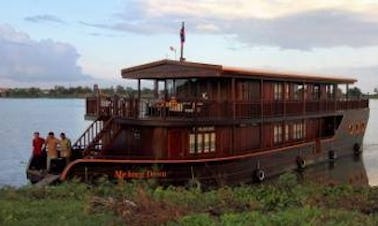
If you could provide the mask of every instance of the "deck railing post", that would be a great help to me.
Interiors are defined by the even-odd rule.
[[[349,84],[346,84],[346,109],[349,109]]]
[[[288,83],[286,82],[284,82],[283,87],[283,117],[286,118],[286,109],[287,105],[286,107],[287,99],[286,100],[287,96],[286,90],[288,85]]]
[[[305,98],[306,100],[305,96],[306,97],[305,93],[306,91],[305,86],[305,82],[302,82],[302,103],[303,101],[302,114],[305,115],[306,113],[306,103]]]
[[[236,102],[235,98],[236,100],[235,95],[236,97],[235,92],[235,78],[232,78],[231,85],[231,89],[232,103],[232,107],[233,119],[237,118],[236,117],[236,105],[235,100]]]
[[[137,118],[138,118],[139,112],[139,105],[141,97],[141,79],[138,79],[138,90],[136,103],[134,103],[134,115],[135,113],[134,117]]]

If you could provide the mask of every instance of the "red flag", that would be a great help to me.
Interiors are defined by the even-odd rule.
[[[183,21],[182,26],[180,31],[180,35],[181,43],[184,43],[185,41],[185,30],[184,23]]]

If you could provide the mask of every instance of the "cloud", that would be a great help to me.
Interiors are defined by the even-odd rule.
[[[8,25],[0,25],[0,79],[9,80],[17,82],[64,82],[88,80],[92,77],[83,73],[81,67],[77,65],[79,55],[75,47],[67,43],[56,42],[50,39],[38,41],[31,39],[26,33],[15,31],[14,28]]]
[[[23,19],[26,21],[37,23],[50,22],[61,24],[62,24],[66,23],[60,18],[56,16],[48,14],[44,14],[42,15],[38,15],[26,17]]]
[[[144,0],[139,2],[134,1],[126,7],[124,11],[116,13],[115,23],[98,22],[82,22],[83,25],[101,29],[105,29],[143,34],[170,33],[176,33],[179,26],[180,21],[186,21],[188,28],[188,33],[222,35],[233,36],[234,40],[252,46],[275,46],[286,49],[292,49],[309,50],[315,48],[323,48],[344,46],[357,47],[378,45],[378,21],[374,14],[378,8],[378,3],[369,3],[365,0],[352,0],[347,2],[335,0],[324,1],[320,0],[314,1],[264,1],[260,0],[248,1],[240,0],[231,2],[223,0],[219,1],[206,0],[193,2],[187,1],[177,1],[173,2]]]
[[[356,47],[371,46],[378,45],[378,23],[365,21],[358,14],[342,11],[322,10],[324,11],[314,11],[291,15],[274,19],[247,19],[239,21],[232,21],[223,26],[226,31],[234,34],[239,41],[247,43],[252,46],[262,45],[273,46],[277,46],[287,49],[304,49],[323,48],[343,46]]]
[[[220,0],[216,1],[212,0],[188,1],[184,0],[169,1],[163,0],[139,0],[140,4],[139,7],[127,7],[126,10],[129,11],[135,8],[139,10],[144,9],[145,15],[152,17],[157,17],[163,15],[176,15],[196,17],[208,17],[221,18],[225,20],[246,19],[251,18],[268,19],[272,19],[305,12],[328,10],[344,11],[364,14],[370,18],[376,19],[375,14],[378,8],[378,4],[376,1],[368,0],[308,0],[304,1],[290,0],[237,0],[233,1],[227,0]]]

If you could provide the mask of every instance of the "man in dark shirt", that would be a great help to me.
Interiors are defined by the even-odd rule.
[[[32,142],[33,148],[33,158],[32,163],[35,168],[39,170],[40,169],[42,168],[43,158],[42,160],[43,152],[43,147],[45,143],[45,140],[39,136],[39,132],[35,132],[34,134],[34,138]]]

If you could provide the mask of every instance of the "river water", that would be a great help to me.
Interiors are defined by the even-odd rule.
[[[31,142],[33,131],[39,131],[44,137],[50,131],[54,131],[57,135],[61,132],[65,132],[72,142],[86,129],[90,122],[84,120],[85,102],[83,99],[0,99],[0,187],[5,185],[14,186],[21,186],[28,183],[25,177],[25,170],[31,151]],[[370,100],[370,119],[367,128],[364,143],[364,149],[362,162],[359,166],[365,167],[366,172],[370,185],[378,185],[378,104],[378,100]]]

